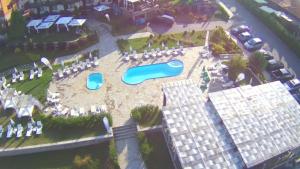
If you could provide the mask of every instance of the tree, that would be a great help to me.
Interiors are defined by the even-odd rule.
[[[242,56],[236,55],[232,57],[229,62],[226,63],[226,65],[227,65],[229,69],[228,71],[228,75],[229,79],[233,80],[234,81],[236,80],[237,76],[241,73],[247,68],[248,64],[248,60],[243,58]]]
[[[249,64],[250,68],[255,72],[253,73],[259,74],[263,73],[262,72],[266,67],[268,63],[263,54],[259,52],[256,52],[250,56],[249,59]]]
[[[17,11],[13,11],[11,14],[11,16],[8,29],[8,38],[11,40],[17,40],[23,38],[26,30],[25,25],[25,19],[21,13],[22,12]]]

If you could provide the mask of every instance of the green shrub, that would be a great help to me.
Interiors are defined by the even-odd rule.
[[[14,53],[16,54],[21,53],[21,49],[17,47],[16,49],[15,47]]]
[[[73,164],[75,169],[80,169],[91,168],[88,166],[92,163],[92,159],[90,155],[87,155],[83,157],[79,156],[81,155],[77,155],[74,157]]]
[[[110,163],[111,167],[106,167],[109,168],[116,169],[120,169],[120,167],[118,163],[118,161],[116,147],[114,140],[111,140],[109,144],[109,157],[111,164]]]
[[[146,161],[148,160],[150,155],[153,151],[153,145],[151,145],[143,132],[139,132],[141,133],[138,133],[139,147],[139,148],[144,160]]]
[[[135,121],[139,123],[139,125],[146,126],[150,126],[157,125],[161,123],[162,115],[161,116],[161,111],[158,106],[150,105],[144,105],[146,106],[142,106],[134,108],[131,112],[131,116]]]
[[[112,118],[110,114],[91,115],[87,116],[74,117],[70,117],[66,118],[67,117],[59,117],[50,116],[40,113],[35,113],[34,118],[36,120],[41,120],[45,129],[65,130],[66,129],[87,129],[102,128],[104,131],[105,127],[103,124],[102,119],[105,117],[107,117],[111,126],[112,126]]]

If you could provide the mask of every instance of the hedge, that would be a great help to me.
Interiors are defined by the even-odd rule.
[[[46,115],[42,113],[35,113],[33,118],[37,121],[38,120],[42,121],[44,129],[49,129],[61,130],[70,129],[92,129],[100,127],[105,131],[105,127],[102,121],[103,117],[107,117],[111,126],[112,126],[112,118],[110,114],[106,113],[98,115],[93,115],[74,117],[57,117]]]
[[[300,56],[300,41],[296,39],[296,37],[285,28],[285,26],[278,20],[276,15],[274,14],[269,14],[261,10],[260,9],[258,4],[253,1],[245,0],[237,0],[242,4],[248,9],[267,26],[268,26],[270,30],[274,32],[288,47],[296,53],[299,58]]]

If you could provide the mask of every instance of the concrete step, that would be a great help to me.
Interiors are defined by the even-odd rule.
[[[113,128],[114,137],[116,140],[125,139],[129,138],[136,137],[137,132],[137,128],[136,125],[125,125],[127,126],[122,126]]]

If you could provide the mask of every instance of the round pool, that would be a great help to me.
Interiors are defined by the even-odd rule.
[[[96,90],[100,88],[103,84],[103,75],[100,73],[91,73],[87,78],[87,88],[90,90]]]

